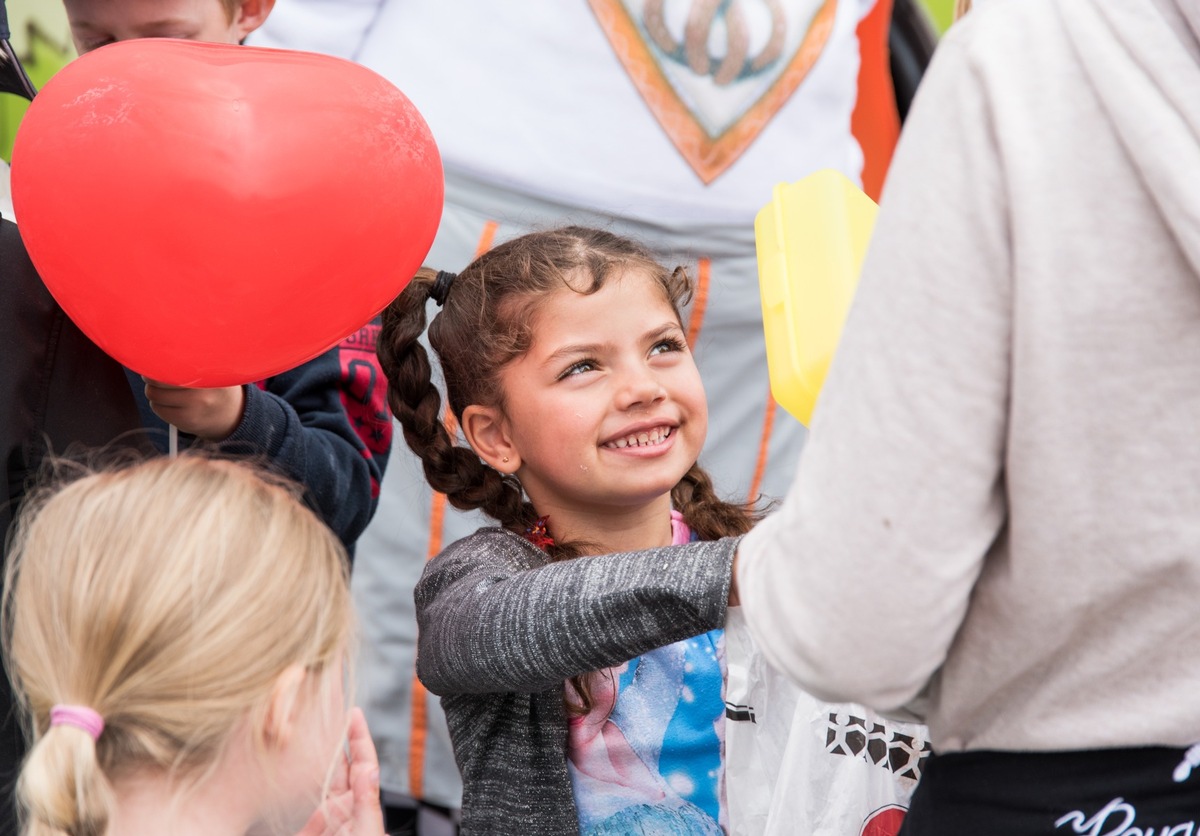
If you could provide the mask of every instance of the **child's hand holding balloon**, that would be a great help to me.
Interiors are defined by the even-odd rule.
[[[145,394],[155,414],[180,430],[209,441],[222,441],[236,429],[242,418],[245,406],[245,393],[242,386],[214,388],[192,388],[176,386],[152,380],[143,376],[145,383]]]

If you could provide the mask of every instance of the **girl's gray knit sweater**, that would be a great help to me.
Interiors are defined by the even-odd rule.
[[[441,696],[464,785],[462,834],[545,836],[578,833],[578,822],[566,760],[567,718],[564,706],[564,682],[572,676],[622,663],[652,649],[724,626],[736,539],[694,543],[633,553],[588,557],[551,564],[544,552],[516,534],[490,527],[451,545],[429,563],[415,592],[419,631],[417,670],[427,689]]]

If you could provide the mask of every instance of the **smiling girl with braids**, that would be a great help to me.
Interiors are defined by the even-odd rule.
[[[723,635],[726,607],[736,601],[731,572],[736,540],[755,520],[747,509],[720,501],[697,461],[708,426],[705,396],[679,315],[691,289],[684,270],[666,271],[639,245],[606,232],[576,227],[526,235],[493,249],[458,275],[422,271],[384,313],[380,357],[390,385],[389,401],[432,486],[459,509],[480,509],[500,523],[453,544],[431,561],[415,593],[420,630],[417,672],[429,690],[442,696],[464,785],[463,832],[535,834],[657,832],[722,833]],[[449,408],[471,447],[459,445],[446,428],[422,337],[430,298],[442,307],[429,326],[429,340],[441,361]]]

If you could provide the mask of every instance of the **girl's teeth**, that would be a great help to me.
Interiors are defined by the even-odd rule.
[[[645,445],[654,445],[660,443],[670,436],[671,430],[667,428],[665,429],[657,429],[629,436],[610,443],[607,446],[619,449],[627,447],[635,447]]]

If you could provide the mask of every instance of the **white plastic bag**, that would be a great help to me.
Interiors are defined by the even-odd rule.
[[[922,759],[930,752],[925,726],[882,719],[867,708],[851,704],[829,704],[813,698],[769,665],[755,645],[739,608],[729,609],[725,631],[727,669],[725,762],[726,792],[731,836],[766,836],[802,834],[806,836],[896,836],[920,772]]]

